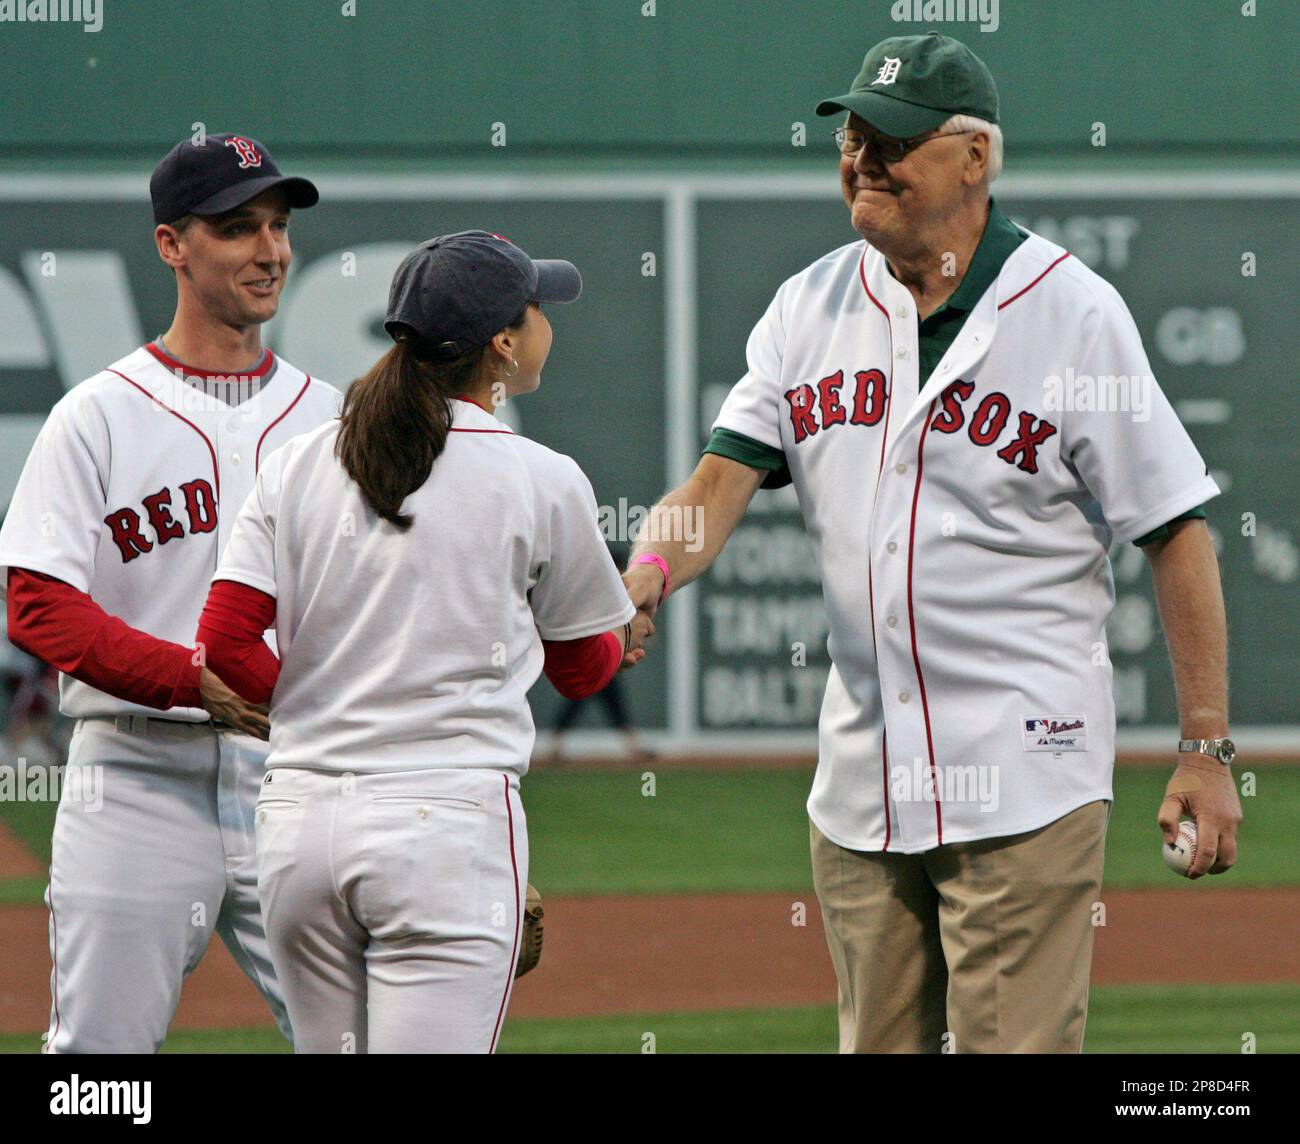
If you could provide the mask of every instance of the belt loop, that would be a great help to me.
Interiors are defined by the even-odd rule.
[[[125,715],[116,715],[113,720],[115,730],[120,733],[130,733],[131,729],[130,724],[130,717]]]

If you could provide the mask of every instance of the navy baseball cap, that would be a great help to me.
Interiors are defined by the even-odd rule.
[[[396,341],[403,326],[411,328],[443,358],[453,358],[486,344],[531,302],[574,302],[581,292],[581,277],[575,265],[565,260],[535,260],[503,236],[479,229],[439,236],[424,242],[401,262],[391,284],[385,329]]]
[[[169,224],[187,214],[216,215],[233,209],[274,187],[284,188],[291,208],[311,207],[319,201],[319,194],[314,184],[304,178],[283,176],[267,150],[257,140],[231,133],[208,134],[200,145],[189,138],[174,146],[155,168],[150,180],[150,191],[155,222]]]

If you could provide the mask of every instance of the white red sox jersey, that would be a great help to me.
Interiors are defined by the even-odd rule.
[[[402,505],[415,519],[407,532],[378,519],[334,454],[338,422],[290,442],[264,463],[214,578],[242,582],[275,597],[277,641],[283,663],[272,698],[269,768],[298,767],[359,774],[444,767],[488,768],[525,774],[535,735],[526,694],[543,669],[542,640],[571,640],[616,629],[636,614],[601,534],[593,488],[574,460],[518,434],[475,403],[453,399],[453,426],[428,478]]]
[[[88,594],[108,613],[153,636],[190,647],[213,572],[260,464],[278,445],[337,416],[341,395],[335,388],[268,354],[261,389],[234,406],[213,395],[224,391],[220,384],[201,390],[176,375],[181,366],[154,347],[142,347],[71,389],[51,410],[24,467],[0,535],[0,593],[9,567],[25,568],[57,578]],[[107,694],[64,674],[60,679],[60,710],[70,717],[156,711]],[[199,708],[172,708],[168,718],[205,720],[208,714]]]
[[[1032,232],[1010,255],[924,386],[919,385],[917,305],[877,250],[860,241],[835,250],[783,284],[747,343],[748,371],[731,392],[714,424],[783,451],[817,556],[828,616],[831,669],[819,722],[819,762],[807,809],[829,839],[850,849],[920,853],[945,843],[1016,834],[1043,826],[1089,801],[1111,798],[1115,715],[1105,625],[1114,602],[1109,546],[1142,536],[1218,493],[1219,489],[1153,376],[1134,322],[1116,290],[1064,250]]]

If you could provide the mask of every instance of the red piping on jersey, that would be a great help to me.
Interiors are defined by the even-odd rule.
[[[471,398],[459,395],[455,395],[455,399],[472,404],[483,410],[483,411],[492,415],[490,410],[489,410],[479,402]]]
[[[312,379],[308,374],[298,393],[280,415],[265,428],[258,441],[255,452],[255,473],[260,465],[260,451],[263,442],[268,434],[279,422],[285,418],[296,405],[306,391]]]
[[[937,840],[938,845],[943,845],[940,790],[935,769],[934,752],[927,696],[917,646],[912,584],[916,515],[922,476],[922,458],[924,444],[934,409],[935,401],[931,400],[918,445],[917,470],[909,536],[908,577],[908,606],[914,665],[920,690],[935,801]]]
[[[448,432],[452,432],[490,434],[500,434],[513,435],[512,431],[508,430],[495,430],[479,429],[457,428],[453,427]]]
[[[61,1017],[58,1001],[58,969],[57,946],[57,922],[53,905],[52,888],[52,872],[51,875],[51,884],[46,891],[49,901],[52,935],[52,951],[53,971],[51,980],[54,1016],[54,1029],[50,1032],[45,1048],[45,1052],[49,1050],[57,1035],[61,1024]]]
[[[125,375],[110,367],[106,371],[114,374],[130,384],[161,408],[169,412],[188,425],[204,440],[209,450],[213,467],[215,489],[219,506],[221,496],[219,472],[215,448],[207,436],[194,423],[159,400],[151,394],[141,385]]]
[[[263,351],[263,358],[258,366],[251,370],[233,371],[214,371],[189,366],[170,356],[152,341],[143,347],[149,352],[162,364],[186,377],[213,378],[228,380],[232,378],[247,379],[263,377],[270,369],[273,362],[273,354],[268,350]]]
[[[886,407],[877,477],[877,491],[883,469],[888,433],[889,418],[892,410],[893,356],[892,329],[887,310],[871,291],[865,276],[865,250],[859,263],[859,277],[867,296],[885,318],[889,339],[889,351],[890,373],[885,397]],[[884,711],[882,703],[882,751],[881,756],[883,801],[886,817],[886,832],[883,850],[888,850],[892,834],[890,807],[887,743],[887,730],[884,726]],[[874,616],[874,595],[870,553],[868,552],[869,606],[874,654],[879,670],[879,659],[876,644],[876,624]]]
[[[518,875],[513,830],[513,816],[510,804],[510,791],[509,776],[503,776],[508,823],[510,850],[515,897],[516,914],[515,937],[508,969],[506,982],[490,1044],[489,1053],[494,1053],[498,1036],[517,963],[519,941],[521,928]]]
[[[883,850],[888,850],[891,837],[891,822],[889,808],[889,783],[887,757],[887,728],[882,733],[882,776],[884,803],[886,818],[886,832]],[[877,663],[877,671],[879,671],[879,660],[877,648],[874,614],[874,593],[870,554],[868,554],[868,581],[873,653]],[[884,721],[884,712],[882,703],[882,729]]]
[[[883,469],[889,419],[892,407],[893,367],[894,358],[893,354],[892,329],[887,310],[871,291],[865,277],[865,250],[859,264],[859,275],[864,289],[871,302],[878,308],[885,319],[889,336],[889,349],[890,372],[886,397],[886,410],[878,476]]]
[[[1014,295],[998,305],[999,311],[1020,297],[1031,289],[1058,265],[1071,255],[1068,250],[1050,264],[1041,274]]]

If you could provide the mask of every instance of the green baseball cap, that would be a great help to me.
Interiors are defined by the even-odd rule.
[[[933,31],[924,35],[894,37],[881,41],[869,50],[849,93],[817,104],[816,113],[823,117],[842,111],[852,111],[883,134],[900,139],[913,137],[935,129],[954,114],[967,114],[998,123],[998,95],[991,73],[981,60],[963,43]]]

